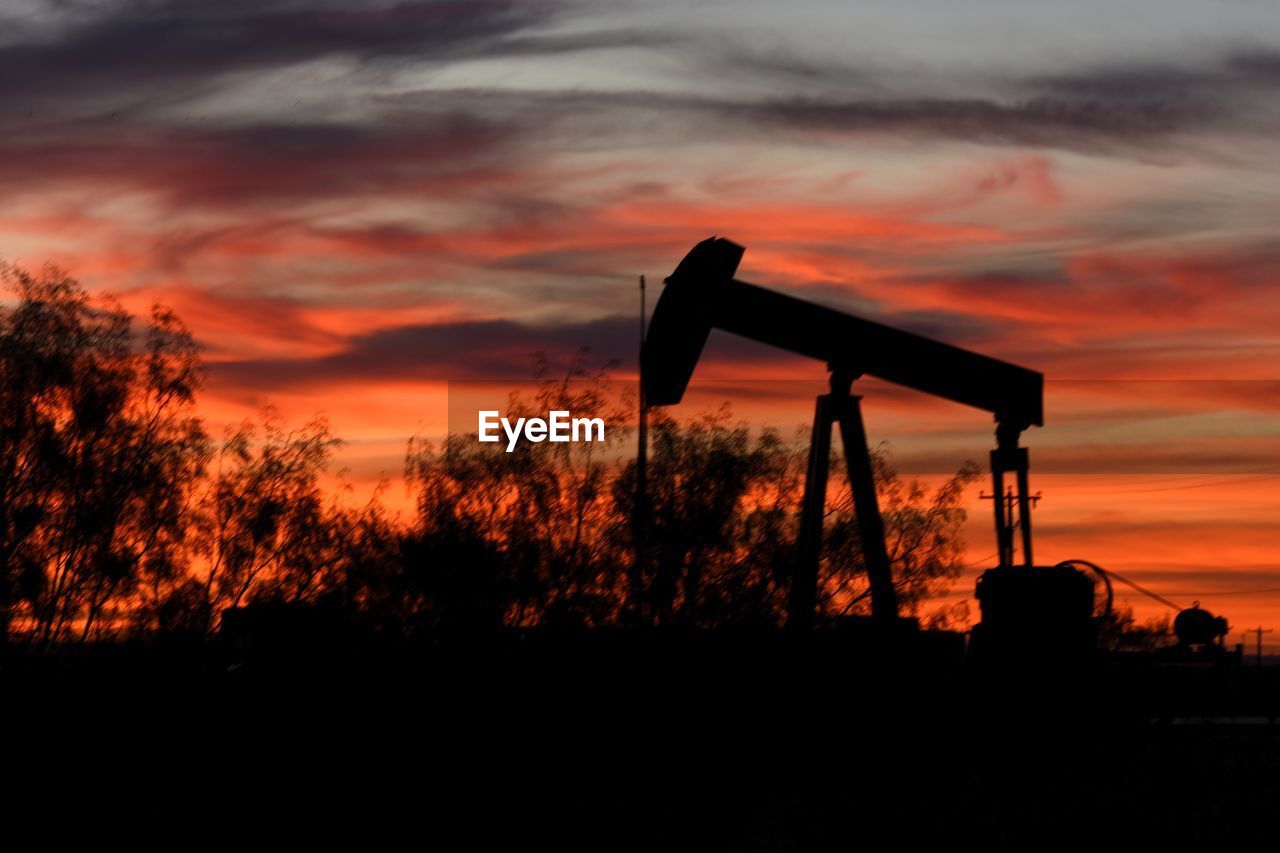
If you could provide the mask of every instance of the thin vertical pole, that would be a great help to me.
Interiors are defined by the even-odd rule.
[[[646,332],[646,312],[645,275],[639,276],[640,304],[639,330],[637,451],[636,466],[636,487],[632,517],[632,532],[634,544],[634,551],[630,582],[633,612],[638,624],[643,621],[643,609],[642,605],[644,574],[647,556],[647,529],[650,512],[647,485],[647,405],[645,386],[644,352]]]
[[[647,407],[644,366],[644,351],[646,331],[646,278],[642,274],[639,278],[640,302],[639,342],[638,401],[637,493],[637,499],[647,496]]]
[[[1262,638],[1263,634],[1272,632],[1272,629],[1265,629],[1260,626],[1249,631],[1256,635],[1256,667],[1262,667]]]

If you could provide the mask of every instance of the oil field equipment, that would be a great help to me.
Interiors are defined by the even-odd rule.
[[[984,651],[1011,647],[1084,650],[1093,646],[1098,617],[1094,575],[1071,563],[1037,567],[1033,560],[1027,450],[1018,445],[1023,431],[1043,424],[1043,374],[735,279],[745,249],[729,240],[712,237],[696,245],[669,276],[644,339],[641,362],[643,394],[649,407],[680,403],[712,328],[718,329],[826,363],[831,390],[817,399],[787,616],[788,628],[807,632],[814,623],[829,451],[833,424],[839,425],[869,585],[872,622],[884,626],[901,624],[860,407],[852,385],[859,377],[869,376],[991,413],[995,421],[995,446],[990,456],[993,493],[1009,500],[993,500],[999,560],[977,583],[983,621],[974,633]],[[1015,565],[1015,543],[1021,547],[1021,565]]]
[[[1225,638],[1229,631],[1229,625],[1226,619],[1200,607],[1199,602],[1194,602],[1192,607],[1179,611],[1174,620],[1173,627],[1179,646],[1192,650],[1222,650],[1225,646]]]

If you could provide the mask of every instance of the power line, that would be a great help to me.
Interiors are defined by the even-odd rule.
[[[984,557],[979,559],[968,564],[968,567],[972,569],[981,568],[988,565],[991,560],[999,556],[999,552],[994,552]]]
[[[1280,593],[1280,587],[1271,587],[1269,588],[1259,588],[1227,591],[1209,592],[1197,594],[1180,592],[1170,594],[1193,598],[1222,597],[1237,596],[1270,593]]]
[[[1219,479],[1208,479],[1201,482],[1179,485],[1124,490],[1131,493],[1143,493],[1177,491],[1206,488],[1223,485],[1223,481]],[[1231,480],[1231,484],[1258,482],[1280,478],[1280,473],[1267,473],[1251,474],[1247,472],[1242,472],[1237,474],[1225,473],[1211,476],[1218,478],[1241,478]]]
[[[1162,604],[1175,610],[1180,611],[1184,609],[1166,598],[1146,588],[1135,582],[1128,579],[1109,569],[1103,569],[1096,567],[1106,575],[1127,585],[1144,595],[1145,595]],[[1085,562],[1083,561],[1065,561],[1068,562]]]

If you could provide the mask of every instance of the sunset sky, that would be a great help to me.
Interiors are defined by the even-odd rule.
[[[1187,604],[1195,597],[1239,626],[1280,625],[1280,591],[1230,596],[1241,590],[1280,590],[1280,381],[1280,199],[1280,19],[1272,3],[833,3],[484,0],[429,2],[8,0],[0,19],[0,257],[33,268],[50,261],[138,310],[157,299],[175,307],[203,344],[210,371],[203,412],[215,429],[271,403],[294,420],[324,411],[348,443],[342,459],[360,483],[398,474],[406,438],[445,430],[447,381],[523,377],[536,350],[563,359],[580,345],[634,373],[636,276],[658,283],[696,241],[716,233],[747,246],[741,277],[1039,370],[1049,378],[1046,427],[1029,432],[1042,560],[1087,557]],[[992,441],[988,416],[874,386],[867,391],[871,438],[890,441],[904,469],[935,472],[984,454]],[[821,366],[716,335],[697,374],[726,393],[767,378],[788,391],[738,411],[786,425],[811,415],[799,382],[821,380]],[[975,487],[970,540],[975,567],[996,548]],[[1131,599],[1142,616],[1162,612],[1144,598]]]

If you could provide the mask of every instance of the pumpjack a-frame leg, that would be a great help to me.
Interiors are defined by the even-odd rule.
[[[873,620],[893,624],[898,618],[896,594],[893,586],[882,518],[879,512],[872,467],[860,406],[860,397],[848,393],[853,378],[836,371],[832,376],[832,392],[817,398],[801,516],[801,526],[792,578],[787,619],[788,628],[802,633],[813,628],[822,541],[832,424],[839,424],[849,480],[854,500],[855,512],[869,584]]]

